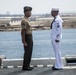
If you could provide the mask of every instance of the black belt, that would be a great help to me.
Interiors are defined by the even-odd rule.
[[[33,35],[31,34],[24,34],[27,36]]]

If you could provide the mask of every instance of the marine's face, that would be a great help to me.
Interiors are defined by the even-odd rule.
[[[31,11],[26,11],[25,13],[26,17],[30,17],[31,15]]]

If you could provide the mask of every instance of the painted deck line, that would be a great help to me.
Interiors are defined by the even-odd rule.
[[[45,66],[46,67],[50,65],[53,65],[55,62],[55,58],[32,58],[31,65],[38,67],[37,66],[41,67]],[[18,66],[22,66],[23,62],[23,59],[3,59],[2,63],[3,61],[2,65],[3,63],[3,67],[12,66],[17,67]],[[65,58],[62,57],[62,58],[63,65],[67,65],[66,64]]]

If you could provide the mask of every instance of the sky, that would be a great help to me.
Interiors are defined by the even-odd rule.
[[[43,14],[50,13],[51,9],[51,8],[55,7],[59,8],[60,12],[76,12],[76,0],[0,0],[0,14],[7,14],[5,13],[10,12],[10,14],[23,14],[23,7],[26,6],[31,6],[33,8],[32,13],[35,14]]]

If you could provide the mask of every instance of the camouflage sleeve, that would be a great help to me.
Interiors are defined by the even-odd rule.
[[[27,22],[23,21],[21,23],[21,27],[22,29],[26,29],[27,25]]]

